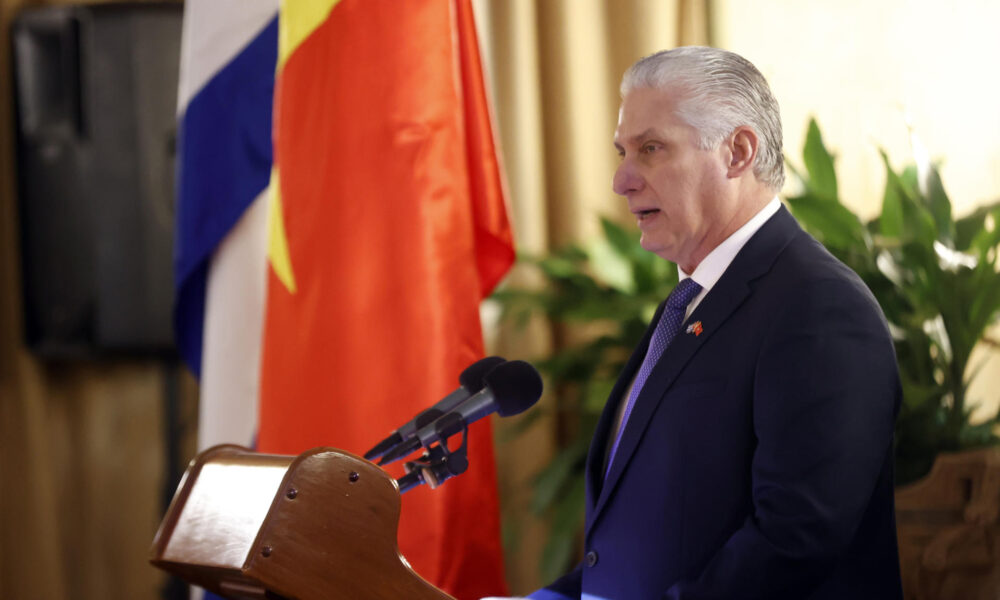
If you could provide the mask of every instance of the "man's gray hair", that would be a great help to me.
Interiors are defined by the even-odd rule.
[[[623,78],[620,90],[623,97],[636,88],[651,88],[665,90],[679,87],[682,91],[677,113],[680,118],[699,132],[699,146],[705,150],[714,148],[739,126],[748,125],[757,133],[759,140],[758,152],[753,169],[755,176],[777,193],[784,183],[784,169],[782,149],[782,132],[779,107],[765,79],[752,63],[732,52],[708,47],[689,46],[662,51],[643,58],[630,67]]]

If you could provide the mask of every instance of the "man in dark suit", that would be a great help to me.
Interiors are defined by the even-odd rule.
[[[615,145],[622,159],[612,183],[638,221],[643,248],[679,265],[680,284],[660,308],[615,386],[596,431],[587,462],[585,559],[574,571],[532,595],[535,599],[593,598],[617,600],[664,598],[676,600],[793,599],[901,599],[893,504],[893,424],[901,394],[890,332],[874,298],[858,277],[803,231],[775,197],[784,180],[779,110],[765,80],[752,64],[735,54],[711,48],[680,48],[643,58],[625,74]]]

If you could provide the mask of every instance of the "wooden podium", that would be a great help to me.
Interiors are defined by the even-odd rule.
[[[315,448],[296,457],[260,454],[238,446],[226,445],[212,447],[198,455],[187,469],[155,537],[151,551],[152,564],[219,595],[235,599],[380,599],[447,600],[452,598],[417,575],[398,551],[396,535],[400,511],[400,496],[396,482],[379,467],[355,455],[331,448]]]

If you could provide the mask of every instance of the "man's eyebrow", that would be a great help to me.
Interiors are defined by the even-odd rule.
[[[632,138],[634,140],[646,139],[652,137],[656,137],[659,135],[656,129],[651,127],[637,135]]]
[[[654,127],[651,127],[641,133],[638,133],[625,139],[630,142],[639,142],[646,139],[653,137],[657,137],[659,135]],[[615,143],[618,144],[618,140],[615,140]]]
[[[626,138],[626,142],[635,143],[639,143],[649,138],[656,137],[659,135],[655,129],[651,127],[638,134]],[[614,142],[615,147],[620,148],[622,143],[616,138]]]

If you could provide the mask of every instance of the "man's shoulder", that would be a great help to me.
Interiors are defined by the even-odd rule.
[[[808,298],[819,300],[832,300],[854,306],[858,309],[866,308],[883,319],[882,312],[875,297],[860,276],[848,266],[834,256],[819,242],[803,231],[792,239],[776,259],[769,273],[762,278],[762,282],[780,286],[785,293],[802,301]]]
[[[853,270],[837,258],[817,240],[805,231],[799,231],[791,240],[779,257],[775,264],[800,274],[799,276],[814,280],[831,279],[842,279],[860,283],[861,279]]]
[[[874,309],[881,315],[877,302],[867,286],[856,273],[830,253],[820,242],[803,230],[787,209],[782,208],[758,230],[737,257],[732,266],[734,277],[745,277],[758,292],[763,292],[768,302],[791,303],[802,302],[828,294],[849,303],[858,303]]]

